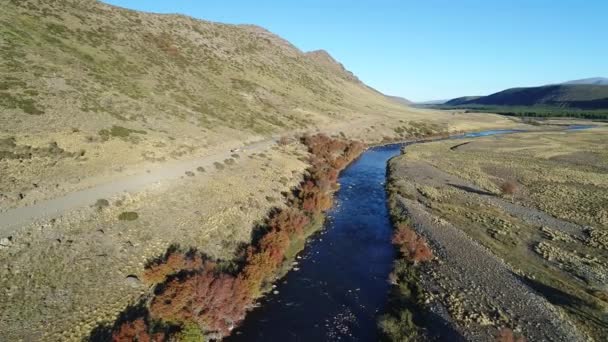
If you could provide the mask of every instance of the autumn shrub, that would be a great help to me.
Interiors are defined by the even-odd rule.
[[[237,282],[235,277],[229,274],[217,272],[212,264],[205,267],[204,271],[176,277],[170,280],[158,289],[150,304],[150,313],[152,318],[178,324],[195,323],[202,330],[219,332],[224,335],[228,333],[237,322],[243,319],[249,300],[244,294],[240,295],[235,289]]]
[[[269,223],[269,227],[273,230],[280,231],[285,231],[291,236],[295,236],[299,237],[302,236],[305,226],[309,224],[310,220],[302,211],[293,208],[289,208],[280,211],[277,215],[270,219]]]
[[[332,193],[336,187],[339,172],[363,150],[363,144],[333,139],[321,134],[313,136],[307,136],[302,139],[311,154],[308,174],[290,204],[290,208],[273,211],[264,230],[265,234],[246,248],[238,270],[233,272],[222,269],[215,263],[196,251],[184,252],[175,248],[171,249],[162,257],[148,264],[143,277],[149,283],[157,283],[154,295],[149,304],[149,312],[152,319],[170,323],[182,327],[182,332],[192,335],[193,326],[197,326],[201,331],[218,333],[222,336],[228,335],[234,326],[244,318],[247,310],[252,307],[254,302],[274,280],[285,260],[285,256],[294,239],[300,239],[304,234],[305,227],[311,222],[312,217],[330,208],[332,203]],[[124,336],[139,336],[132,333],[146,330],[139,321],[125,322]]]
[[[497,342],[526,342],[525,338],[521,336],[516,336],[512,329],[507,328],[503,328],[501,329],[500,329],[499,333],[496,339]]]
[[[510,180],[505,182],[500,186],[502,193],[506,195],[510,195],[513,200],[514,195],[517,193],[518,189],[518,184],[514,181]]]
[[[162,282],[169,276],[182,271],[194,271],[203,267],[203,259],[201,255],[195,252],[185,253],[176,249],[170,249],[163,257],[148,264],[145,269],[143,277],[146,282],[153,284]]]
[[[395,231],[392,240],[393,244],[399,246],[399,249],[403,256],[415,264],[422,262],[433,260],[433,253],[424,237],[418,236],[411,228],[404,224],[400,224]]]
[[[143,318],[138,318],[133,321],[125,322],[118,327],[112,334],[112,342],[162,342],[166,340],[163,333],[150,334],[148,325]]]

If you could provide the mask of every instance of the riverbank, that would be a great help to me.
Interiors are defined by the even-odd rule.
[[[391,198],[391,212],[398,218],[405,219],[430,242],[438,260],[418,268],[416,281],[425,292],[416,298],[426,310],[448,322],[451,328],[466,339],[491,341],[507,329],[529,339],[584,340],[589,337],[598,340],[605,338],[605,298],[600,285],[606,274],[606,262],[601,240],[606,228],[602,212],[606,205],[606,185],[599,179],[606,179],[605,128],[599,127],[584,131],[524,133],[456,141],[451,140],[408,146],[404,155],[390,161],[389,191]],[[508,181],[516,183],[515,193],[503,195]]]
[[[240,246],[251,242],[252,229],[262,222],[273,207],[284,207],[281,193],[288,192],[302,180],[307,164],[308,153],[306,147],[293,142],[285,145],[275,141],[254,150],[237,145],[238,151],[220,150],[215,146],[200,152],[193,151],[178,158],[131,166],[112,159],[112,153],[122,153],[124,149],[101,144],[102,156],[87,155],[88,160],[64,158],[46,171],[43,166],[54,161],[40,156],[26,160],[20,167],[17,159],[0,160],[0,172],[12,175],[1,180],[17,179],[17,183],[7,186],[0,184],[3,193],[17,198],[22,184],[29,184],[22,200],[12,203],[25,213],[34,209],[28,205],[44,206],[47,201],[61,201],[75,189],[92,190],[93,200],[77,201],[77,207],[32,218],[29,224],[7,227],[3,218],[14,206],[1,201],[0,226],[0,315],[0,328],[7,338],[16,339],[80,341],[102,322],[111,322],[128,306],[134,304],[147,289],[142,279],[144,267],[148,261],[162,254],[172,245],[190,246],[201,250],[214,259],[232,260],[238,253]],[[502,127],[515,127],[521,123],[493,115],[478,114],[474,116],[405,108],[406,114],[387,111],[372,117],[364,116],[346,123],[329,123],[310,130],[372,143],[386,139],[397,140],[408,136],[406,128],[413,133],[421,131],[421,122],[428,122],[442,130],[455,131]],[[95,192],[97,186],[113,188],[116,182],[129,177],[137,177],[138,182],[150,179],[185,161],[189,166],[173,179],[157,179],[151,183],[144,182],[134,190],[120,188],[110,195]],[[109,178],[100,179],[89,169],[101,164],[116,169]],[[60,183],[60,187],[48,193],[46,183],[30,189],[32,179],[44,179],[51,184]],[[58,139],[58,146],[71,153],[76,150],[76,138],[73,145]],[[111,145],[131,146],[128,140],[113,139]],[[34,144],[24,137],[16,140],[17,146]],[[59,172],[67,178],[54,178],[53,172]],[[81,181],[71,178],[76,170]],[[90,148],[97,149],[96,145],[87,143]],[[38,146],[47,140],[39,140]]]

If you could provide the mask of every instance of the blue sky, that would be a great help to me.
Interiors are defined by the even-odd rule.
[[[601,76],[608,77],[608,0],[510,0],[421,0],[417,1],[379,0],[372,1],[342,0],[304,0],[298,1],[232,0],[106,0],[107,3],[129,8],[160,13],[181,13],[202,19],[227,23],[246,23],[260,25],[288,40],[302,50],[325,49],[368,84],[387,94],[402,96],[416,101],[451,98],[464,95],[481,95],[516,86],[533,86],[581,78]]]

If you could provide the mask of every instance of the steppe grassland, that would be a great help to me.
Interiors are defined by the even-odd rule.
[[[320,64],[284,40],[259,27],[217,24],[177,15],[161,15],[131,11],[92,1],[81,2],[63,1],[47,2],[31,0],[27,1],[8,1],[0,14],[0,73],[4,76],[0,83],[0,171],[5,177],[0,178],[0,209],[18,207],[111,180],[134,169],[155,168],[167,161],[190,158],[233,148],[244,143],[294,131],[322,129],[335,133],[355,131],[379,139],[396,134],[394,128],[404,129],[410,121],[434,120],[442,126],[450,126],[449,122],[468,122],[464,115],[458,118],[444,112],[410,109],[397,104],[359,82],[340,66]],[[470,118],[472,125],[478,119],[490,126],[508,125],[511,121],[494,116],[475,115]]]
[[[307,165],[304,161],[307,156],[307,151],[296,143],[254,154],[241,153],[232,165],[224,164],[222,171],[211,168],[192,170],[181,179],[167,184],[158,185],[142,193],[108,198],[49,223],[32,225],[13,235],[11,248],[0,250],[0,282],[4,290],[0,320],[5,337],[51,340],[79,340],[101,321],[113,321],[116,315],[147,289],[130,275],[140,278],[146,262],[164,253],[170,245],[176,244],[185,248],[196,247],[214,258],[230,260],[240,245],[251,242],[252,229],[262,221],[271,208],[284,205],[281,193],[298,184]],[[123,213],[138,213],[133,220],[120,218],[128,217]],[[48,327],[44,322],[54,322]]]
[[[480,187],[494,193],[501,193],[500,187],[505,181],[514,180],[520,184],[520,194],[517,198],[527,204],[547,212],[556,217],[585,225],[600,227],[608,227],[608,154],[608,128],[602,127],[586,131],[553,133],[539,133],[519,134],[478,139],[454,150],[449,150],[455,143],[450,141],[415,146],[407,150],[407,159],[424,161],[442,170],[466,179]]]
[[[559,307],[589,335],[601,339],[606,332],[605,313],[608,308],[608,212],[608,141],[606,126],[602,126],[588,130],[575,132],[537,132],[455,141],[445,141],[409,146],[405,154],[394,161],[395,169],[402,169],[407,165],[416,165],[422,174],[412,174],[393,183],[400,195],[420,201],[427,206],[440,222],[446,220],[457,226],[507,262],[524,281]],[[574,223],[578,228],[569,230],[546,223],[536,224],[529,219],[535,215],[532,209],[539,209],[565,223]],[[452,176],[464,180],[476,188],[458,188],[443,179]],[[518,185],[514,195],[502,193],[501,186],[510,180]],[[441,176],[441,171],[450,176]]]

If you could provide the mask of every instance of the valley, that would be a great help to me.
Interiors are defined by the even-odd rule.
[[[346,56],[338,38],[325,51],[302,36],[331,37],[341,30],[337,22],[326,32],[314,25],[288,32],[299,39],[297,45],[266,29],[232,17],[231,24],[199,19],[201,13],[173,14],[138,11],[95,0],[3,0],[0,18],[0,340],[117,342],[314,340],[461,341],[604,341],[608,330],[608,256],[607,252],[608,204],[607,80],[600,77],[534,87],[512,88],[486,96],[469,96],[419,105],[395,86],[388,95],[363,82],[384,86],[388,76],[400,77],[397,83],[410,86],[409,77],[426,69],[416,67],[446,54],[421,58],[415,45],[381,42],[385,34],[347,32],[356,42]],[[440,82],[406,89],[444,98]],[[395,56],[400,70],[388,68],[393,61],[379,46],[412,49]],[[294,18],[270,14],[267,19],[296,26]],[[360,40],[379,44],[357,53]],[[230,5],[229,15],[251,4]],[[156,2],[174,12],[179,5]],[[211,12],[214,6],[190,2]],[[342,62],[366,73],[354,74]],[[399,71],[412,67],[411,76]]]

